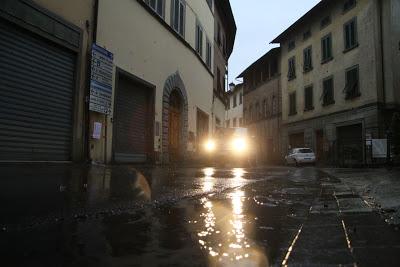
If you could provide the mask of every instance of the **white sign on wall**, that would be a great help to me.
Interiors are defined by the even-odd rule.
[[[107,115],[111,113],[112,89],[113,62],[113,54],[105,49],[93,43],[92,48],[91,73],[90,87],[90,91],[89,110]]]
[[[387,156],[387,139],[372,139],[372,150],[373,158],[386,158]]]

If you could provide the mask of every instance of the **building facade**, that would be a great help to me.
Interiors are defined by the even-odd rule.
[[[228,96],[228,100],[226,108],[225,125],[226,128],[244,127],[243,126],[243,84],[239,84],[235,85],[234,83],[230,84],[230,89],[227,94]]]
[[[281,143],[280,139],[281,129],[282,107],[280,64],[280,48],[273,48],[267,53],[255,62],[240,74],[238,78],[243,78],[244,97],[244,125],[249,129],[250,135],[254,137],[257,145],[257,161],[265,163],[275,163],[280,161],[281,157]]]
[[[232,12],[230,4],[228,0],[216,1],[208,0],[211,5],[214,1],[214,82],[213,86],[214,96],[213,100],[214,110],[214,134],[217,127],[224,127],[225,111],[228,104],[228,95],[225,93],[229,90],[227,87],[228,73],[228,61],[233,49],[236,33],[236,24]]]
[[[369,148],[366,144],[366,140],[386,137],[388,123],[387,118],[397,109],[400,102],[399,94],[400,88],[399,77],[393,73],[398,69],[400,55],[398,49],[400,23],[397,15],[400,10],[400,1],[396,0],[381,1],[363,0],[351,0],[331,1],[323,0],[275,39],[273,43],[281,43],[282,53],[282,118],[283,122],[282,139],[283,148],[287,150],[292,147],[309,147],[314,149],[319,160],[342,165],[354,165],[366,163],[371,160]]]
[[[85,98],[87,94],[88,60],[88,50],[91,46],[94,23],[94,1],[89,0],[56,1],[46,0],[1,0],[0,5],[0,51],[2,58],[0,62],[1,71],[0,76],[0,161],[80,161],[86,158],[87,152],[86,146],[87,142],[86,120],[87,116]]]
[[[214,104],[214,35],[214,5],[212,1],[182,0],[159,0],[155,1],[137,0],[122,0],[117,2],[109,0],[99,0],[96,43],[114,54],[114,78],[112,111],[109,117],[92,112],[91,117],[91,125],[98,121],[103,122],[105,134],[104,139],[91,141],[91,158],[95,161],[118,162],[144,162],[153,161],[166,163],[175,160],[187,159],[196,152],[197,142],[212,131],[214,121],[223,119],[213,115],[217,109]]]

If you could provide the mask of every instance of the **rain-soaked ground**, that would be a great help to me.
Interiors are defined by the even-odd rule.
[[[0,168],[0,226],[0,248],[1,266],[282,266],[400,266],[400,235],[396,226],[388,226],[378,213],[338,179],[315,168],[268,167],[247,169],[233,168],[144,168],[138,173],[133,167],[123,166],[114,167],[34,166],[4,166]]]

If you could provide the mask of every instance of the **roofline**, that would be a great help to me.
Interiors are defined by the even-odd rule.
[[[273,40],[269,43],[272,44],[278,44],[282,42],[290,33],[295,31],[295,30],[309,19],[322,10],[323,10],[330,4],[334,4],[335,1],[327,0],[322,0],[318,3],[306,13],[295,22],[288,28]]]
[[[234,89],[232,90],[227,91],[227,94],[230,95],[238,91],[243,88],[243,83],[238,83],[240,84],[235,85]]]
[[[229,58],[231,54],[232,54],[236,36],[237,28],[231,5],[229,0],[216,0],[215,2],[214,0],[215,6],[220,12],[219,13],[221,14],[220,19],[224,21],[226,23],[227,29],[227,33],[228,31],[230,37],[227,46],[227,53]]]
[[[239,76],[235,77],[238,79],[239,78],[243,78],[246,72],[262,61],[276,54],[276,53],[280,53],[281,49],[280,47],[276,47],[271,49],[270,50],[254,62],[243,71],[242,72]]]

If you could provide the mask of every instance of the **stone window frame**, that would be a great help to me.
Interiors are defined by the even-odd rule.
[[[314,89],[313,84],[311,84],[304,87],[304,110],[305,112],[314,110]]]
[[[332,33],[328,33],[321,38],[321,64],[324,64],[332,60],[333,60],[333,46]],[[327,49],[327,51],[324,50]]]
[[[171,23],[172,29],[182,37],[184,38],[185,37],[186,19],[186,4],[185,0],[172,0],[171,3]],[[179,15],[175,14],[175,7],[177,3],[178,5],[178,11]]]
[[[322,80],[322,94],[321,96],[322,106],[329,106],[335,104],[335,98],[334,87],[335,89],[334,82],[334,76],[332,75],[328,77],[327,77]],[[327,83],[330,82],[331,80],[331,87],[329,88],[326,87]],[[331,91],[329,95],[327,95],[328,91],[326,90],[331,89]],[[330,96],[330,97],[327,96],[331,95]]]
[[[343,26],[344,46],[344,50],[343,52],[345,53],[358,47],[359,46],[358,39],[358,28],[357,17],[355,17],[350,20],[346,22]],[[350,33],[347,32],[350,31]]]

